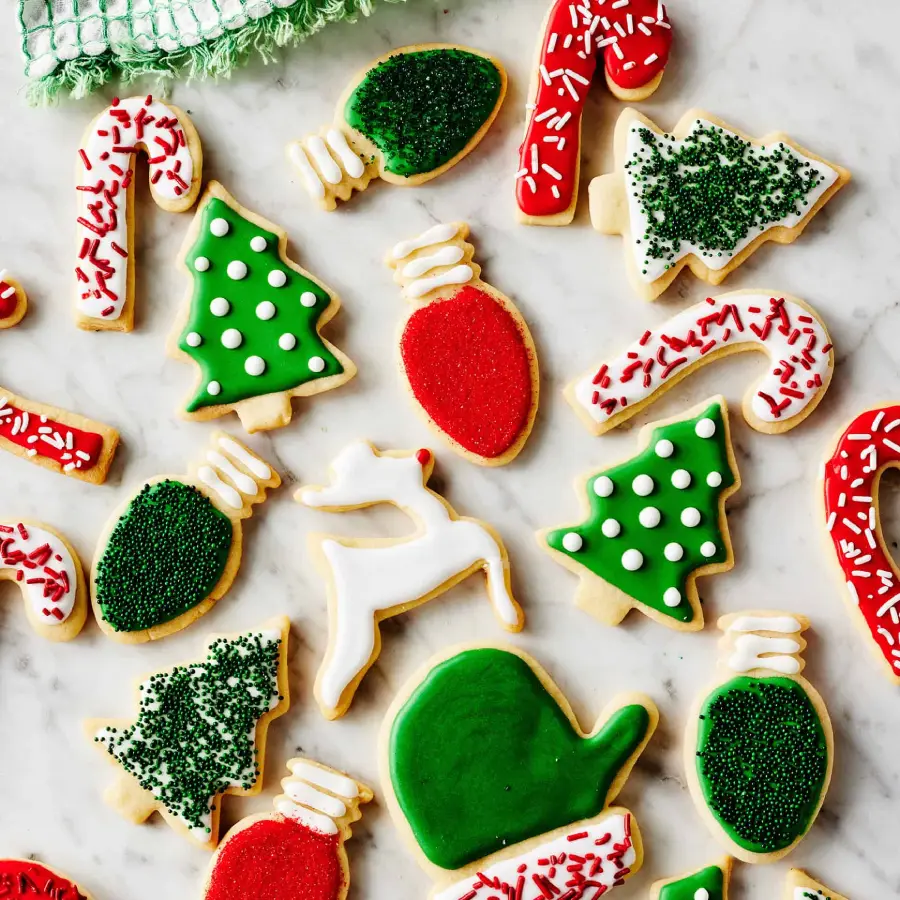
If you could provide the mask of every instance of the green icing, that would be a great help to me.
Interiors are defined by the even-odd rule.
[[[233,528],[230,518],[217,509],[205,494],[192,487],[170,479],[143,486],[116,523],[104,547],[95,570],[95,592],[104,620],[117,632],[135,632],[168,622],[196,606],[210,594],[222,575],[231,547]]]
[[[375,144],[383,154],[386,172],[405,177],[428,173],[447,163],[463,150],[494,112],[500,98],[502,83],[501,74],[491,60],[473,53],[455,49],[432,49],[391,56],[369,71],[350,96],[345,107],[345,120]]]
[[[713,403],[698,416],[655,428],[647,448],[628,461],[601,472],[589,479],[586,486],[590,513],[585,523],[552,531],[546,537],[547,544],[583,566],[636,601],[681,622],[690,622],[695,616],[687,599],[686,582],[692,572],[703,566],[728,560],[726,541],[719,530],[719,495],[736,482],[729,461],[726,424],[721,404]],[[653,479],[653,491],[644,497],[634,491],[634,480],[643,474]],[[639,569],[627,570],[623,557],[628,550],[637,550],[643,558]],[[684,489],[672,484],[676,472],[688,471],[691,483]],[[682,523],[685,510],[699,510],[699,524],[691,526]],[[582,539],[579,550],[567,550],[563,542],[570,533]],[[707,419],[716,426],[711,438],[702,437],[697,433]],[[652,510],[659,511],[659,523],[652,527],[643,524],[639,516],[655,516]],[[678,545],[682,554],[678,560],[666,557],[677,555],[669,545]],[[666,440],[673,445],[668,457],[659,455],[668,447]]]
[[[453,870],[502,848],[596,814],[604,808],[614,780],[649,733],[651,716],[643,706],[634,704],[617,709],[597,735],[582,739],[530,666],[519,656],[497,648],[466,650],[434,667],[398,712],[391,729],[389,749],[390,778],[397,800],[422,851],[434,865]]]
[[[724,831],[737,845],[753,853],[771,853],[787,848],[807,831],[817,811],[824,788],[829,759],[827,740],[818,713],[802,685],[791,679],[779,677],[760,679],[741,676],[728,681],[710,694],[701,708],[696,758],[697,772],[705,802]]]
[[[658,900],[696,900],[696,892],[704,889],[707,893],[706,900],[723,900],[725,888],[725,878],[723,870],[718,866],[710,866],[678,880],[664,885],[660,891]]]
[[[234,403],[251,397],[291,390],[312,381],[342,373],[344,368],[317,333],[318,320],[332,301],[324,289],[285,264],[279,255],[278,236],[246,219],[224,201],[214,196],[199,209],[198,237],[185,259],[194,281],[189,317],[179,340],[179,347],[199,364],[202,373],[197,391],[186,407],[189,413],[210,405]],[[235,279],[228,275],[228,265],[233,261],[247,265],[246,277]],[[228,223],[228,231],[220,237],[211,231],[212,222],[220,220]],[[286,280],[280,287],[269,282],[270,273],[282,273]],[[251,374],[253,363],[261,359],[265,370],[260,374]],[[265,239],[265,248],[257,252],[250,241],[260,238]],[[239,346],[226,346],[223,342],[235,337],[239,333]],[[197,259],[208,260],[208,269],[198,270]]]

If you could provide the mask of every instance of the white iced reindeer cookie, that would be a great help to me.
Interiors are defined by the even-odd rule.
[[[390,502],[414,519],[418,529],[409,537],[381,539],[360,539],[314,534],[309,536],[316,564],[329,583],[329,645],[316,679],[315,696],[324,715],[332,720],[347,712],[357,687],[380,653],[379,621],[401,614],[438,596],[479,569],[485,572],[487,592],[502,626],[510,631],[520,631],[524,623],[523,613],[511,594],[507,554],[502,541],[490,526],[480,520],[458,516],[450,505],[426,486],[435,462],[430,450],[380,452],[362,440],[346,447],[332,463],[332,480],[329,486],[300,488],[295,499],[308,506],[339,512]]]

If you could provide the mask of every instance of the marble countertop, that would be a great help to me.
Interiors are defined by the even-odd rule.
[[[504,640],[476,577],[439,600],[383,625],[384,650],[344,720],[328,724],[315,707],[310,688],[326,643],[325,591],[307,555],[306,532],[325,528],[370,535],[403,533],[403,516],[384,508],[335,518],[292,502],[292,483],[323,480],[331,457],[351,439],[365,437],[384,447],[433,446],[439,458],[434,483],[460,512],[491,521],[508,544],[516,592],[527,613],[527,628],[513,642],[533,653],[556,679],[585,726],[622,689],[646,690],[662,710],[661,726],[620,797],[640,819],[647,849],[645,868],[620,891],[623,898],[646,896],[651,881],[716,859],[721,852],[691,805],[681,762],[682,729],[689,704],[714,676],[717,615],[749,608],[788,609],[812,618],[807,675],[827,701],[836,731],[836,769],[823,811],[807,839],[788,859],[767,867],[736,867],[735,900],[767,900],[778,895],[789,865],[802,866],[855,900],[900,895],[900,859],[896,851],[900,724],[897,689],[884,678],[846,614],[817,505],[817,468],[831,436],[865,406],[900,397],[896,337],[899,332],[900,120],[883,112],[900,74],[893,37],[900,25],[900,7],[888,0],[870,0],[859,13],[815,0],[671,0],[678,41],[661,88],[641,109],[666,126],[693,105],[705,108],[753,134],[783,129],[805,146],[850,168],[855,178],[790,248],[768,244],[727,281],[726,289],[758,287],[802,296],[824,316],[835,341],[838,363],[831,390],[810,420],[784,437],[756,434],[737,414],[740,397],[765,363],[754,353],[715,364],[673,391],[628,426],[671,415],[721,390],[732,403],[732,431],[744,486],[729,504],[737,564],[732,572],[700,582],[708,625],[702,634],[673,633],[634,613],[618,630],[604,627],[573,607],[576,579],[537,549],[532,532],[578,514],[575,476],[633,453],[636,427],[595,439],[579,423],[559,392],[572,376],[706,293],[703,284],[684,274],[656,305],[637,299],[627,284],[620,239],[596,234],[588,224],[586,181],[611,165],[611,126],[622,106],[603,89],[594,90],[585,119],[582,197],[574,225],[564,229],[526,228],[514,222],[512,188],[530,61],[547,0],[408,0],[354,26],[336,25],[274,65],[254,64],[224,84],[175,85],[171,99],[190,112],[204,142],[206,175],[221,180],[240,201],[288,230],[292,256],[341,294],[344,306],[327,335],[357,363],[360,376],[340,390],[297,404],[291,426],[250,440],[286,479],[246,525],[244,563],[231,593],[195,626],[159,643],[134,647],[110,642],[92,621],[70,645],[46,644],[29,629],[13,587],[4,589],[0,618],[0,854],[36,856],[74,875],[99,900],[197,899],[208,858],[157,819],[141,828],[121,820],[100,798],[113,773],[81,735],[82,718],[132,715],[134,677],[193,657],[209,632],[248,628],[279,612],[292,617],[291,711],[271,728],[263,795],[225,800],[223,827],[269,807],[289,756],[305,753],[379,788],[374,738],[394,692],[428,657],[452,642]],[[0,92],[3,114],[1,261],[25,286],[32,302],[26,322],[4,334],[0,381],[10,389],[115,424],[124,439],[106,486],[95,487],[58,476],[4,454],[0,460],[3,517],[39,518],[64,531],[87,562],[109,512],[145,477],[180,471],[203,451],[213,425],[179,421],[173,412],[194,381],[192,368],[164,356],[164,340],[187,285],[173,261],[190,219],[153,209],[144,184],[139,189],[138,324],[132,335],[84,333],[73,327],[71,298],[73,157],[83,129],[114,92],[43,111],[26,108],[11,16],[0,38]],[[533,434],[519,460],[499,470],[477,468],[446,450],[419,419],[397,379],[396,328],[405,305],[382,260],[388,247],[440,220],[468,220],[485,279],[513,298],[530,324],[540,354],[542,402]],[[313,209],[284,159],[284,145],[329,121],[338,95],[354,70],[392,47],[433,40],[461,42],[492,51],[508,66],[511,93],[483,145],[452,172],[416,191],[378,183],[334,214]],[[430,885],[377,802],[367,807],[348,848],[353,874],[352,898],[411,900],[425,897]],[[881,498],[888,540],[900,532],[898,480],[887,476]],[[215,423],[240,434],[236,418]]]

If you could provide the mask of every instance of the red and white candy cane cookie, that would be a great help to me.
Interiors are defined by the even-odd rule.
[[[564,225],[572,222],[578,195],[582,114],[599,55],[603,56],[607,84],[616,97],[630,102],[648,98],[660,83],[669,55],[672,33],[665,6],[660,0],[554,0],[544,23],[527,108],[526,133],[520,149],[520,164],[515,187],[519,220],[527,224]]]
[[[866,410],[854,419],[840,437],[833,452],[823,467],[823,495],[827,530],[847,587],[846,597],[854,618],[871,637],[871,646],[885,662],[888,675],[900,684],[900,571],[886,548],[879,518],[878,490],[882,474],[889,467],[900,467],[900,404]]]
[[[622,353],[600,364],[566,387],[566,397],[584,422],[597,436],[617,426],[660,397],[662,393],[711,360],[746,350],[761,350],[770,356],[770,368],[745,396],[743,411],[747,422],[760,433],[784,433],[797,425],[816,408],[830,384],[835,357],[827,329],[818,314],[801,300],[785,295],[749,290],[713,296],[677,314],[657,329],[648,330]]]
[[[90,124],[77,156],[76,190],[78,195],[76,262],[76,317],[78,326],[87,330],[132,331],[134,314],[134,173],[136,156],[142,151],[148,156],[151,194],[158,206],[170,212],[183,212],[193,207],[201,187],[202,157],[200,138],[187,114],[149,96],[117,99]]]

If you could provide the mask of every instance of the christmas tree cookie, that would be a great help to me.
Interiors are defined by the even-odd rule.
[[[784,900],[847,900],[847,899],[815,881],[805,871],[798,869],[790,869],[785,884]]]
[[[748,863],[767,863],[784,857],[800,842],[814,822],[827,792],[833,766],[833,734],[830,719],[821,697],[801,674],[804,664],[801,655],[807,644],[800,635],[810,626],[806,617],[786,613],[751,611],[722,617],[717,626],[726,634],[721,643],[723,676],[695,705],[689,716],[685,744],[685,766],[692,796],[711,832],[728,848],[728,852]]]
[[[720,862],[680,876],[655,882],[651,887],[651,900],[728,900],[728,886],[731,873],[732,861],[730,857],[726,857]]]
[[[158,206],[169,212],[184,212],[191,208],[199,195],[202,179],[202,151],[199,137],[187,113],[149,96],[118,99],[91,122],[77,154],[76,190],[78,201],[76,229],[76,322],[81,329],[127,331],[133,330],[135,282],[134,253],[135,210],[134,205],[135,161],[141,151],[148,157],[150,193]]]
[[[718,396],[677,418],[649,425],[640,434],[642,450],[632,458],[581,480],[576,488],[585,499],[586,520],[580,524],[542,531],[537,535],[540,545],[581,579],[575,603],[607,625],[618,625],[632,607],[658,622],[680,630],[700,630],[704,623],[696,585],[697,577],[729,570],[734,563],[724,503],[741,485],[732,449],[725,400]]]
[[[319,334],[341,307],[337,296],[286,256],[287,233],[238,204],[219,183],[212,181],[207,186],[182,252],[182,261],[193,279],[193,289],[170,337],[169,351],[177,357],[191,358],[201,370],[198,382],[182,413],[187,419],[208,420],[235,411],[248,433],[284,426],[292,420],[291,398],[317,394],[343,385],[355,375],[356,367],[348,358]]]
[[[710,361],[744,351],[760,351],[769,357],[769,368],[744,396],[743,411],[747,422],[758,431],[775,434],[793,429],[815,410],[830,385],[834,364],[834,351],[828,332],[819,315],[803,301],[787,295],[748,290],[711,297],[675,315],[659,328],[647,330],[623,352],[599,364],[566,387],[566,398],[592,433],[600,435],[631,418],[679,382]]]
[[[339,100],[334,121],[316,134],[288,145],[288,156],[309,196],[324,210],[335,210],[338,201],[347,201],[354,190],[364,191],[374,177],[399,185],[416,186],[438,177],[468,155],[480,142],[495,118],[506,93],[507,77],[504,68],[493,56],[471,48],[448,44],[419,44],[394,50],[376,59],[354,78]]]
[[[669,135],[638,111],[629,108],[620,115],[614,132],[616,173],[595,178],[590,185],[591,218],[595,229],[602,233],[623,235],[629,279],[637,292],[650,301],[662,294],[685,266],[708,284],[718,285],[765,242],[792,243],[815,215],[851,177],[849,172],[799,146],[783,133],[773,133],[759,139],[751,138],[702,110],[688,110]]]
[[[516,457],[530,434],[538,404],[539,376],[536,351],[527,325],[516,307],[504,295],[480,279],[480,267],[473,262],[474,247],[466,241],[469,231],[467,223],[438,224],[416,237],[396,244],[388,258],[396,282],[413,305],[402,326],[399,342],[402,368],[410,391],[429,422],[457,453],[478,464],[492,466],[504,465]]]
[[[252,515],[253,506],[265,500],[267,490],[279,486],[281,478],[265,461],[225,433],[215,432],[205,456],[187,476],[158,476],[142,483],[112,515],[98,543],[91,583],[91,596],[95,615],[104,633],[118,641],[136,643],[159,639],[189,626],[227,593],[240,567],[242,547],[242,520]]]
[[[453,649],[431,661],[402,691],[391,706],[382,729],[381,764],[383,792],[393,819],[435,882],[431,900],[486,900],[494,896],[521,897],[524,884],[549,899],[583,887],[602,894],[619,885],[642,866],[642,846],[637,823],[629,810],[610,806],[657,726],[658,714],[652,700],[641,694],[619,695],[608,706],[589,735],[582,731],[561,691],[534,660],[514,648],[470,647]]]
[[[672,31],[665,5],[657,0],[632,0],[624,2],[575,5],[568,0],[553,0],[543,25],[526,106],[526,132],[520,150],[516,186],[518,220],[531,225],[565,225],[571,223],[577,202],[580,168],[582,116],[598,61],[603,58],[607,85],[617,98],[635,103],[652,95],[662,80],[672,41]]]
[[[382,649],[379,623],[434,599],[478,570],[483,571],[489,598],[504,629],[520,631],[524,621],[521,609],[511,594],[508,557],[501,539],[485,521],[459,516],[446,500],[426,487],[435,463],[430,450],[380,452],[367,442],[355,442],[344,449],[332,462],[332,480],[328,486],[300,488],[295,498],[307,506],[339,513],[383,503],[394,504],[416,522],[416,532],[405,537],[368,539],[309,534],[309,540],[316,566],[328,583],[329,645],[315,682],[315,696],[324,715],[331,720],[342,716],[348,709],[358,686]]]
[[[267,729],[271,721],[285,713],[289,706],[287,664],[289,621],[281,616],[250,632],[210,637],[205,658],[151,675],[138,684],[138,717],[132,720],[89,720],[85,731],[98,749],[123,770],[118,780],[106,791],[105,800],[131,822],[142,823],[157,811],[174,829],[198,845],[211,849],[217,845],[222,794],[252,795],[261,791]]]
[[[203,900],[290,900],[345,900],[351,879],[344,843],[352,836],[351,825],[361,817],[360,804],[371,801],[373,794],[369,788],[339,772],[311,761],[297,758],[287,763],[291,776],[282,780],[283,794],[274,800],[275,812],[244,818],[229,832],[214,854],[206,882]]]
[[[81,888],[66,876],[48,866],[29,859],[0,859],[0,896],[8,900],[17,900],[22,897],[31,900],[92,900],[92,896]]]

